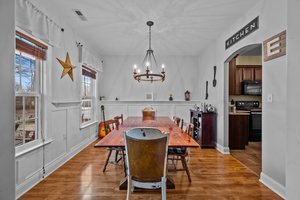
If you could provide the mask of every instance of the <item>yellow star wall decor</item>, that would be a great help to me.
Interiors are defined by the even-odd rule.
[[[61,77],[62,79],[67,73],[73,82],[74,81],[73,76],[73,69],[76,67],[72,65],[70,59],[68,52],[67,53],[66,57],[65,62],[57,58],[56,58],[59,62],[63,68],[63,71]]]

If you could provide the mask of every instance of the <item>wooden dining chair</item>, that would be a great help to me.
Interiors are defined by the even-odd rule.
[[[119,115],[121,116],[116,116],[115,115],[114,120],[116,120],[119,125],[123,125],[123,120],[124,122],[123,118],[123,114]]]
[[[124,158],[125,151],[125,147],[116,147],[115,150],[115,163],[117,163],[123,158]],[[122,126],[124,121],[123,116],[123,114],[122,114],[118,116],[113,117],[115,118],[113,119],[116,120],[118,124],[118,126]],[[123,159],[124,166],[124,170],[126,173],[125,166],[125,159]],[[120,155],[120,159],[119,157]]]
[[[179,118],[181,117],[173,116],[173,120],[176,125],[182,129],[183,127],[183,119]]]
[[[166,198],[166,190],[167,158],[167,153],[169,138],[169,134],[162,133],[159,129],[153,128],[135,128],[128,131],[124,133],[126,153],[127,173],[127,200],[129,200],[132,192],[134,191],[134,187],[140,188],[151,189],[156,189],[161,188],[162,199],[165,200]]]
[[[193,137],[194,128],[194,124],[192,123],[190,123],[184,122],[182,126],[182,130],[186,132],[188,135],[189,133],[189,136]]]
[[[105,172],[106,170],[106,168],[109,162],[111,155],[113,151],[116,151],[115,156],[115,162],[114,160],[113,164],[117,164],[118,162],[117,154],[118,156],[120,151],[121,151],[123,155],[124,149],[120,149],[119,147],[109,147],[108,149],[107,147],[108,154],[102,171]],[[119,124],[116,119],[112,119],[105,121],[105,128],[107,132],[108,135],[109,133],[109,132],[115,129],[117,129],[119,128]]]
[[[189,152],[187,148],[185,147],[181,147],[175,148],[177,147],[172,147],[168,149],[168,160],[171,161],[172,165],[173,165],[173,169],[169,169],[169,171],[186,171],[186,173],[188,177],[189,182],[191,182],[192,181],[190,175],[189,169],[187,163],[187,159],[189,155]],[[192,137],[193,137],[194,126],[192,123],[188,123],[184,122],[182,126],[183,126],[183,131],[185,132]],[[182,168],[177,168],[177,161],[181,161],[182,165]]]

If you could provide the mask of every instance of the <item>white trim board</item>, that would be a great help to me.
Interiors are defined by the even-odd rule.
[[[259,181],[270,189],[284,199],[285,199],[286,189],[284,186],[280,184],[276,181],[267,175],[262,172],[261,172]]]
[[[216,144],[216,149],[223,154],[230,154],[230,151],[229,147],[225,147],[217,143]]]
[[[46,173],[45,178],[51,174],[60,167],[68,161],[73,157],[80,152],[97,139],[97,134],[93,137],[87,138],[87,139],[77,145],[69,152],[60,156],[56,159],[52,161],[45,166]],[[16,195],[17,199],[19,198],[28,191],[43,180],[42,176],[43,172],[42,168],[41,170],[36,171],[31,177],[27,179],[21,184],[16,187]]]

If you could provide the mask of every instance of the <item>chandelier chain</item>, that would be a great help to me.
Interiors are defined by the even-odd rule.
[[[151,51],[151,26],[149,26],[149,48]]]

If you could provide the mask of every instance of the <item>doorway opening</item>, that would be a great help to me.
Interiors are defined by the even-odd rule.
[[[225,76],[227,91],[225,95],[226,103],[227,102],[225,115],[227,115],[227,128],[228,132],[227,137],[228,145],[230,150],[230,154],[250,169],[256,174],[260,176],[262,165],[262,87],[262,44],[254,44],[243,47],[230,56],[225,63],[228,72]]]

